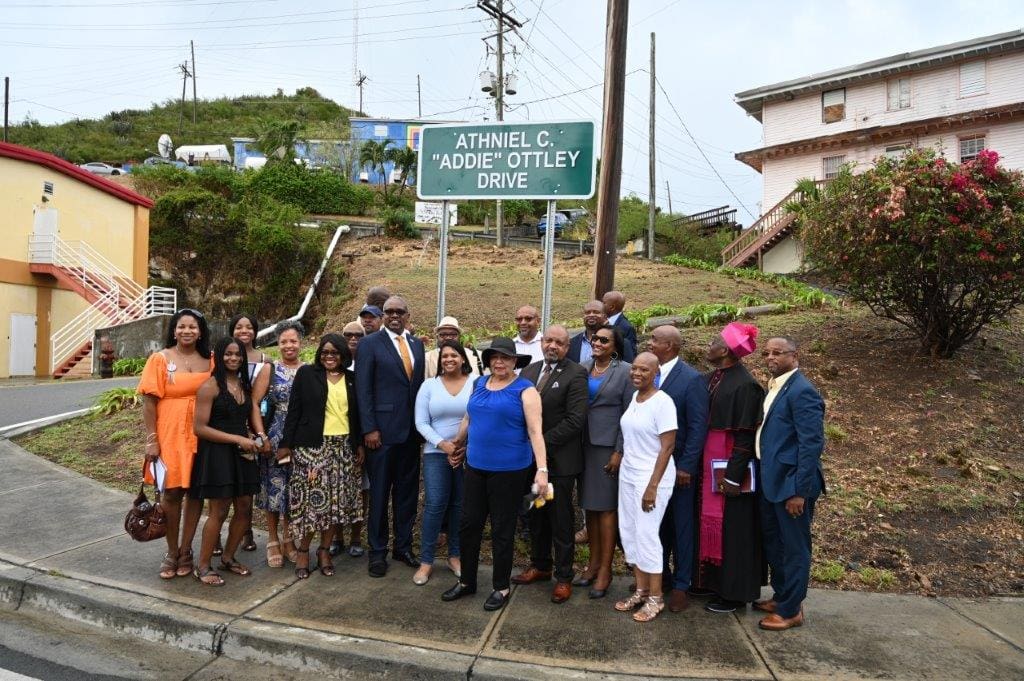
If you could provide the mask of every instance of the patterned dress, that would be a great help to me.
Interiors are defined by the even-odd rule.
[[[267,396],[274,410],[271,422],[267,430],[272,446],[272,455],[259,457],[260,465],[260,489],[257,498],[257,507],[265,511],[280,513],[287,516],[289,512],[288,486],[292,467],[290,463],[281,465],[276,462],[276,452],[282,436],[293,381],[298,368],[290,368],[279,362],[274,362]]]

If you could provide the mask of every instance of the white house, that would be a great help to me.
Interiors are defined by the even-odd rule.
[[[782,208],[800,178],[830,179],[844,163],[864,168],[879,156],[900,154],[910,147],[936,146],[949,160],[966,161],[985,148],[999,152],[1004,166],[1024,169],[1024,29],[889,57],[737,93],[736,102],[763,125],[763,147],[736,154],[736,158],[762,173],[764,215],[723,252],[723,261],[734,266],[757,264],[767,271],[788,273],[799,268],[803,257],[799,243],[787,235],[792,219]]]

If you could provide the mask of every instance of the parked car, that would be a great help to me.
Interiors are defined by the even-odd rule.
[[[186,168],[187,164],[183,161],[173,160],[157,156],[153,156],[146,158],[143,162],[143,166],[172,165],[179,168]]]
[[[565,215],[559,212],[554,213],[555,221],[554,234],[555,238],[560,238],[564,229],[569,222]],[[545,214],[538,222],[536,228],[538,237],[542,237],[546,234],[547,228],[547,218]]]
[[[78,166],[89,172],[100,175],[119,175],[127,173],[124,169],[112,166],[108,164],[100,162],[90,162]]]
[[[563,215],[567,218],[569,224],[571,225],[582,219],[586,218],[589,214],[587,210],[583,208],[577,208],[573,209],[559,209],[557,212]]]

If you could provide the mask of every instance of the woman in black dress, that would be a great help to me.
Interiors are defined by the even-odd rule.
[[[257,451],[269,449],[269,442],[249,435],[250,431],[263,433],[263,424],[258,405],[253,401],[244,348],[236,339],[226,338],[218,342],[214,352],[214,373],[198,390],[194,421],[194,431],[198,439],[198,449],[193,466],[191,491],[197,499],[209,501],[209,514],[203,530],[200,554],[193,575],[204,584],[217,587],[224,584],[223,579],[211,566],[213,552],[230,507],[234,503],[234,511],[219,568],[244,577],[252,573],[248,568],[235,560],[234,555],[251,520],[252,497],[259,489],[259,472],[255,456]]]

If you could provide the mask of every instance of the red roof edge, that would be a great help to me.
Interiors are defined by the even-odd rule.
[[[80,181],[123,201],[147,208],[152,208],[154,204],[152,200],[123,186],[105,179],[56,156],[34,149],[10,143],[0,142],[0,157],[4,157],[41,165]]]

